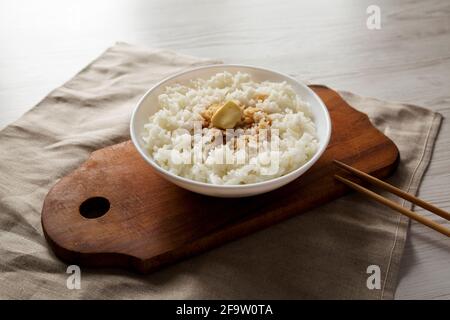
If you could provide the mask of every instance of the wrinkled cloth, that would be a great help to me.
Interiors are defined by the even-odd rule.
[[[147,275],[141,275],[118,269],[93,269],[81,267],[81,290],[67,288],[67,265],[56,258],[44,239],[40,218],[44,198],[51,187],[62,177],[80,165],[94,150],[129,139],[129,123],[131,112],[139,98],[155,83],[168,75],[196,66],[219,62],[191,57],[164,50],[154,50],[119,43],[109,49],[69,81],[52,92],[36,106],[18,120],[0,132],[0,298],[37,299],[203,299],[269,299],[392,299],[395,291],[398,271],[407,232],[408,219],[357,194],[351,194],[316,209],[194,257],[190,258]],[[373,124],[394,141],[400,150],[401,160],[398,169],[388,181],[411,193],[416,193],[431,156],[441,120],[441,115],[420,107],[361,97],[348,92],[339,92],[354,108],[368,114]],[[367,268],[372,265],[380,266],[381,288],[370,290],[367,285]],[[411,207],[408,203],[402,202],[405,207]]]

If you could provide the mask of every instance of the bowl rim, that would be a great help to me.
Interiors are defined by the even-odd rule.
[[[215,189],[240,189],[242,190],[269,185],[279,182],[290,181],[296,178],[289,180],[289,178],[294,176],[305,167],[305,172],[320,158],[327,148],[331,135],[331,119],[327,108],[321,98],[311,89],[305,84],[286,74],[266,68],[251,65],[239,64],[213,64],[210,65],[195,67],[176,73],[165,78],[158,82],[149,89],[146,92],[138,101],[133,110],[130,121],[130,135],[132,142],[142,158],[148,162],[153,168],[163,175],[167,175],[181,183],[186,183],[197,186]],[[325,111],[326,134],[324,143],[322,148],[317,151],[308,161],[294,170],[284,175],[269,180],[246,184],[232,185],[221,185],[197,181],[176,175],[159,166],[140,146],[138,142],[138,138],[135,133],[135,121],[137,113],[146,97],[165,83],[182,75],[204,69],[221,68],[231,67],[253,69],[273,73],[297,83],[301,86],[305,87],[319,102],[320,107]]]

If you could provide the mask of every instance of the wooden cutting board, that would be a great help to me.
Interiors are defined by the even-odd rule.
[[[120,267],[130,268],[142,272],[148,272],[165,265],[215,247],[326,203],[341,196],[348,191],[342,184],[334,179],[333,175],[337,170],[331,161],[336,159],[381,178],[389,175],[396,167],[399,157],[398,149],[393,142],[372,126],[367,116],[350,107],[336,92],[324,86],[311,86],[328,107],[332,122],[332,134],[330,143],[326,151],[316,164],[305,174],[290,184],[269,193],[248,198],[226,199],[203,196],[182,189],[159,177],[140,156],[130,141],[112,146],[93,152],[89,159],[73,172],[60,180],[47,194],[42,211],[42,225],[47,240],[57,256],[67,262],[87,266]]]

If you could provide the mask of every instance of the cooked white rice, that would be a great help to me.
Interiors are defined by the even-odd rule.
[[[316,130],[309,107],[294,91],[291,86],[284,82],[253,82],[249,73],[219,73],[207,80],[196,80],[187,85],[176,85],[166,88],[164,93],[159,96],[160,110],[150,117],[149,121],[145,126],[144,140],[149,154],[160,167],[176,175],[201,182],[223,185],[233,185],[254,183],[268,180],[282,176],[296,169],[308,161],[316,152],[318,148]],[[194,139],[194,125],[204,120],[201,113],[212,104],[218,104],[231,100],[238,101],[242,105],[255,107],[263,110],[271,122],[270,129],[278,130],[277,149],[272,148],[255,154],[247,153],[244,162],[240,152],[230,143],[214,145],[212,138],[217,128],[202,128],[203,139]],[[176,150],[202,150],[201,157],[194,158],[193,154],[181,153]],[[269,158],[276,160],[276,164],[263,162]],[[224,155],[228,156],[232,161],[224,161]],[[256,98],[262,95],[266,98],[263,100]],[[190,161],[181,161],[182,156]],[[257,135],[254,129],[250,134]]]

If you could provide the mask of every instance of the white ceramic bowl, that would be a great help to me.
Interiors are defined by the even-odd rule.
[[[308,170],[320,157],[326,149],[331,135],[331,121],[327,108],[319,97],[307,86],[284,74],[270,70],[251,66],[237,65],[212,65],[193,69],[176,74],[163,80],[151,88],[139,101],[132,115],[130,126],[131,138],[140,155],[153,167],[160,176],[181,187],[197,193],[219,197],[245,197],[259,194],[274,190],[296,179]],[[148,122],[149,117],[158,110],[158,96],[164,91],[165,87],[178,83],[186,83],[191,80],[200,78],[205,79],[224,71],[235,73],[239,71],[250,74],[254,81],[259,82],[267,80],[277,82],[285,81],[291,85],[299,96],[310,105],[316,126],[319,143],[318,151],[308,162],[295,170],[283,176],[262,182],[243,185],[216,185],[199,182],[175,175],[158,166],[147,152],[142,138],[144,131],[144,124]]]

